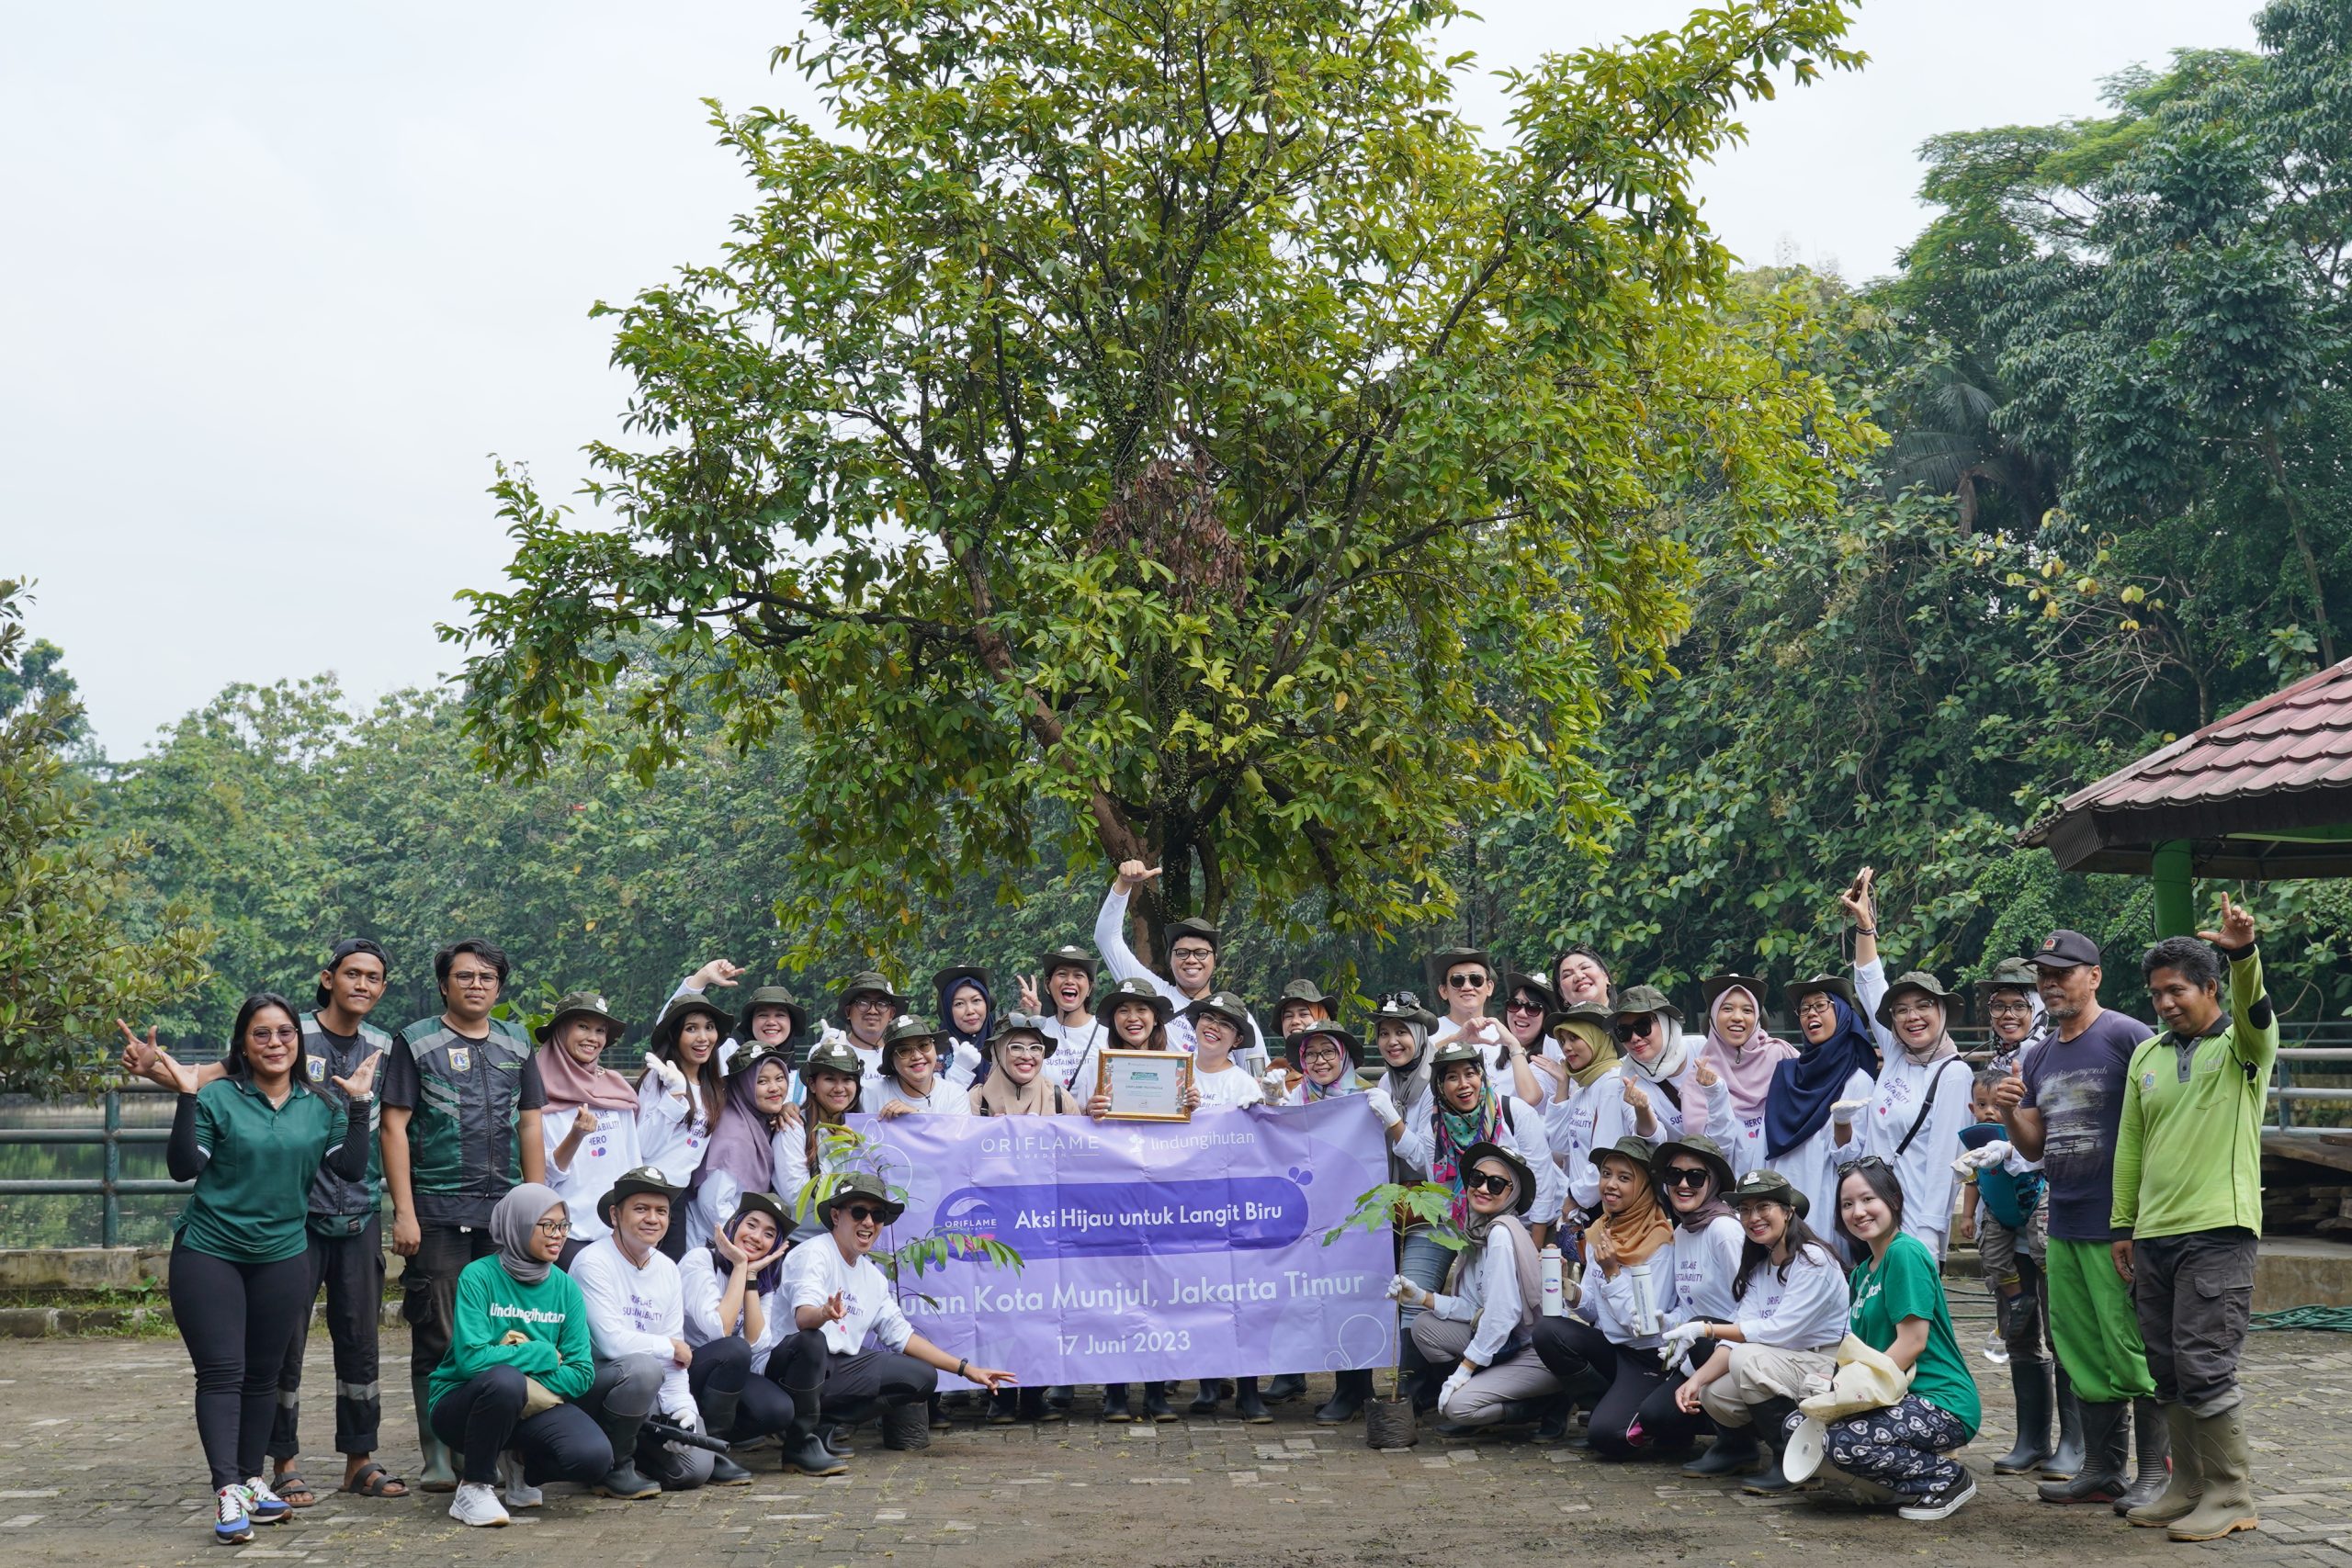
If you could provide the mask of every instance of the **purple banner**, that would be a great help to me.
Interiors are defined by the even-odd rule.
[[[1188,1123],[1100,1122],[1082,1117],[948,1117],[853,1118],[873,1145],[862,1159],[910,1195],[907,1211],[879,1244],[887,1250],[939,1230],[994,1237],[1023,1257],[1019,1270],[966,1258],[902,1281],[901,1305],[921,1333],[951,1354],[1012,1371],[1028,1386],[1323,1371],[1388,1365],[1393,1359],[1396,1314],[1383,1293],[1395,1268],[1390,1231],[1350,1231],[1327,1247],[1322,1236],[1353,1212],[1358,1195],[1388,1179],[1385,1136],[1369,1106],[1351,1097],[1305,1108],[1203,1111]]]

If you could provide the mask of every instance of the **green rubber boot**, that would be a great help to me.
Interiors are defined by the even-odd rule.
[[[412,1375],[412,1389],[422,1455],[422,1466],[418,1485],[425,1493],[449,1494],[456,1490],[458,1483],[454,1454],[434,1433],[430,1423],[429,1374]]]

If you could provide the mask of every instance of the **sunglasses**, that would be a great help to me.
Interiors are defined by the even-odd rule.
[[[1659,1174],[1664,1186],[1680,1189],[1695,1189],[1702,1186],[1709,1180],[1710,1173],[1704,1168],[1672,1167]]]
[[[1513,1015],[1538,1015],[1544,1010],[1542,1004],[1532,1000],[1512,999],[1507,1006],[1506,1012]]]
[[[1514,1179],[1509,1175],[1490,1173],[1474,1172],[1464,1179],[1464,1190],[1492,1194],[1500,1194],[1508,1191],[1514,1184]]]
[[[1612,1027],[1612,1035],[1617,1042],[1623,1043],[1650,1034],[1653,1030],[1655,1021],[1652,1017],[1645,1016],[1630,1021],[1618,1021]]]
[[[1893,1168],[1884,1157],[1875,1155],[1864,1155],[1850,1159],[1838,1161],[1837,1168],[1841,1176],[1846,1173],[1863,1168],[1871,1168],[1892,1171]]]
[[[1386,1012],[1413,1011],[1420,1009],[1420,1001],[1417,993],[1410,991],[1399,991],[1384,994],[1378,1000],[1379,1010]]]
[[[1488,981],[1483,973],[1474,972],[1459,972],[1445,976],[1445,985],[1451,988],[1475,988],[1485,986]]]
[[[856,1223],[887,1223],[888,1215],[876,1209],[861,1204],[844,1207],[843,1212]]]

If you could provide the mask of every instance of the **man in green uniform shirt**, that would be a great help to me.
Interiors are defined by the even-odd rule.
[[[2237,1365],[2248,1321],[2261,1216],[2261,1121],[2279,1039],[2277,1018],[2265,988],[2253,915],[2223,896],[2222,930],[2163,940],[2149,950],[2141,965],[2165,1032],[2138,1047],[2129,1066],[2115,1156],[2112,1251],[2115,1269],[2132,1287],[2150,1371],[2172,1431],[2173,1472],[2164,1494],[2125,1516],[2137,1525],[2167,1526],[2174,1540],[2206,1540],[2257,1527]],[[2227,960],[2231,995],[2226,1012],[2220,999],[2221,967],[2212,948]]]

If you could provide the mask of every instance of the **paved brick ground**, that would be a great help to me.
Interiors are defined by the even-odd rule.
[[[2098,1510],[2062,1510],[2033,1503],[2027,1482],[1989,1478],[1989,1459],[2008,1442],[2006,1378],[1983,1364],[1988,1432],[1971,1452],[1983,1494],[1943,1525],[1919,1526],[1804,1500],[1764,1502],[1652,1465],[1608,1465],[1564,1445],[1435,1442],[1394,1454],[1366,1450],[1363,1426],[1319,1431],[1294,1404],[1272,1427],[1189,1420],[1170,1426],[961,1427],[920,1454],[886,1454],[867,1438],[849,1477],[814,1483],[763,1470],[754,1484],[629,1505],[554,1488],[539,1515],[503,1531],[465,1531],[445,1517],[446,1498],[365,1504],[334,1496],[237,1551],[213,1546],[188,1404],[189,1371],[175,1340],[97,1338],[0,1342],[0,1563],[165,1564],[254,1557],[345,1566],[477,1562],[737,1564],[1119,1563],[1123,1565],[1361,1564],[1461,1568],[1590,1552],[1611,1563],[1862,1564],[1898,1559],[2088,1563],[2167,1560],[2352,1565],[2352,1339],[2331,1335],[2257,1335],[2250,1365],[2266,1526],[2261,1535],[2203,1548],[2176,1546]],[[402,1364],[386,1366],[388,1432],[412,1432]],[[311,1382],[332,1382],[322,1336],[311,1348]],[[331,1485],[335,1461],[322,1453],[307,1465],[312,1481]]]

